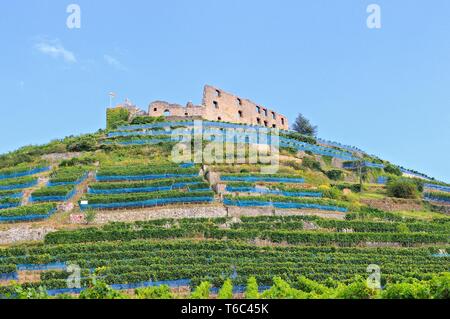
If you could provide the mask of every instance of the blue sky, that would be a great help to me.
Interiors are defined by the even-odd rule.
[[[395,163],[450,181],[450,3],[446,0],[347,1],[321,0],[244,0],[168,0],[160,1],[128,0],[65,1],[45,0],[18,0],[0,2],[0,35],[2,40],[0,64],[1,107],[0,152],[6,152],[27,144],[40,144],[68,135],[92,132],[105,126],[105,109],[108,105],[108,91],[118,92],[117,102],[129,98],[144,110],[152,100],[160,99],[183,104],[189,101],[200,104],[203,84],[212,84],[278,110],[293,120],[299,111],[319,126],[319,137],[354,145]],[[380,4],[382,29],[368,29],[366,7],[372,3]],[[71,2],[81,6],[81,29],[68,29],[66,8]]]

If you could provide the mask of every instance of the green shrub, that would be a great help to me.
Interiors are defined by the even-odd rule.
[[[168,285],[161,285],[163,286],[153,287],[149,287],[137,289],[136,288],[135,293],[138,299],[171,299],[174,297],[173,296],[170,289]]]
[[[140,125],[151,124],[165,121],[165,118],[163,117],[159,117],[141,116],[137,116],[132,120],[131,124],[134,125]]]
[[[245,298],[248,299],[258,299],[260,298],[259,289],[257,281],[255,277],[250,277],[247,282],[247,285],[245,293]]]
[[[405,179],[400,179],[398,180],[394,180],[389,182],[387,186],[387,192],[388,196],[398,198],[411,199],[415,199],[419,197],[419,193],[418,188],[416,183],[409,181]]]
[[[314,137],[300,134],[301,133],[294,132],[290,132],[288,133],[284,133],[280,134],[281,137],[285,137],[296,140],[302,142],[315,145],[317,144],[317,140]],[[296,153],[299,151],[295,150],[295,154]]]
[[[302,168],[302,166],[300,162],[291,160],[289,161],[282,162],[282,165],[293,168],[293,169],[297,170],[301,170]]]
[[[219,291],[218,294],[218,299],[232,299],[233,297],[233,285],[231,279],[227,279],[224,283],[222,287]]]
[[[337,181],[342,180],[344,176],[344,173],[340,170],[331,170],[327,172],[326,173],[327,177],[332,180]]]
[[[356,193],[360,193],[361,191],[361,185],[359,184],[341,183],[332,185],[340,190],[349,189],[353,192]]]
[[[342,199],[343,195],[342,191],[334,187],[322,186],[320,186],[319,189],[322,193],[324,198],[329,198],[338,200]]]
[[[403,175],[402,171],[398,167],[391,164],[387,164],[389,165],[385,166],[384,171],[389,174],[392,174],[397,176],[401,176]]]
[[[397,231],[400,233],[406,233],[410,232],[409,228],[408,228],[407,224],[401,223],[403,224],[399,224],[397,227]]]
[[[74,138],[72,138],[70,142],[67,145],[67,151],[72,152],[84,152],[93,151],[97,150],[97,139],[93,136],[88,135],[90,136],[82,136]]]
[[[17,285],[13,287],[13,293],[6,296],[9,299],[33,300],[44,299],[49,299],[49,297],[44,287],[40,286],[36,288],[30,287],[27,288]]]
[[[209,282],[205,281],[206,282],[202,282],[194,291],[191,295],[191,299],[209,299],[210,293],[211,285]]]
[[[92,286],[86,289],[80,293],[79,299],[126,299],[126,296],[118,292],[105,283],[101,281],[94,281],[96,282],[92,284]]]
[[[430,290],[428,286],[424,283],[418,282],[412,283],[401,283],[389,284],[386,288],[382,293],[382,298],[385,299],[428,299],[430,296]]]
[[[263,299],[308,299],[308,294],[302,291],[293,288],[284,280],[279,277],[275,277],[273,280],[274,282],[273,286],[268,290],[267,290],[261,295]]]
[[[317,161],[311,158],[307,157],[306,157],[301,161],[303,161],[302,163],[303,167],[308,168],[312,170],[321,171],[321,164]]]
[[[355,281],[347,286],[341,286],[337,288],[336,297],[338,299],[371,299],[376,295],[376,291],[372,289],[367,286],[367,282],[358,277]]]
[[[332,164],[333,158],[332,156],[327,156],[323,155],[322,158],[325,163],[329,166],[333,165]]]
[[[300,276],[297,281],[298,288],[304,292],[320,294],[325,294],[330,293],[330,288],[318,283],[303,276]]]
[[[67,167],[82,166],[86,166],[91,165],[97,162],[97,158],[93,155],[88,154],[81,157],[76,157],[68,160],[64,160],[60,162],[60,167]]]
[[[434,276],[430,282],[430,288],[432,296],[435,299],[450,299],[450,273],[448,272],[446,273],[442,273],[444,274]]]

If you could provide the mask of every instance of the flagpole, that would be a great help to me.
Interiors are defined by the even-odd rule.
[[[110,99],[110,103],[109,108],[112,108],[112,102],[113,98],[117,95],[113,92],[110,92],[109,95]]]

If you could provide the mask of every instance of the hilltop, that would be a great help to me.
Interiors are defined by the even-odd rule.
[[[342,293],[329,290],[335,283],[351,285],[356,275],[367,277],[367,266],[375,264],[381,268],[380,285],[393,285],[413,278],[423,285],[448,269],[450,185],[412,170],[408,170],[369,154],[358,148],[299,134],[287,129],[288,121],[284,116],[253,102],[208,86],[201,106],[188,105],[184,108],[165,102],[153,102],[145,113],[129,103],[107,110],[107,128],[92,134],[68,137],[40,146],[28,146],[0,157],[0,245],[0,283],[5,293],[13,289],[13,280],[31,289],[44,285],[50,294],[79,293],[89,285],[89,277],[93,272],[116,290],[144,287],[151,281],[169,285],[179,293],[181,288],[194,287],[205,281],[219,288],[227,278],[232,279],[237,294],[252,276],[263,286],[277,285],[282,280],[298,289],[297,296],[308,297],[315,290],[304,285],[323,285],[321,294],[335,297]],[[70,265],[78,265],[84,277],[79,287],[66,287]],[[235,122],[227,121],[233,114],[241,119]]]

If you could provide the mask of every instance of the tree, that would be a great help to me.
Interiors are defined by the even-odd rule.
[[[310,121],[301,114],[299,114],[295,121],[293,125],[293,130],[301,134],[309,136],[316,136],[318,131],[318,127],[311,124]]]

